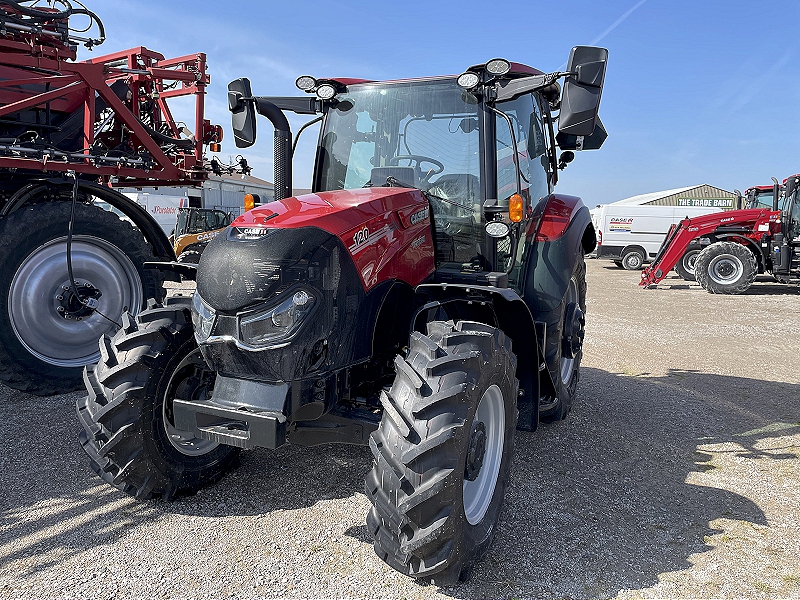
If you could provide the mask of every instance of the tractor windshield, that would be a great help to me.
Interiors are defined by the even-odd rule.
[[[387,185],[387,179],[398,184],[416,187],[428,193],[438,238],[439,262],[470,260],[474,254],[475,240],[481,236],[480,227],[481,208],[478,111],[480,106],[474,96],[458,87],[454,78],[437,80],[355,85],[336,97],[339,103],[329,111],[322,134],[319,189],[325,191]]]

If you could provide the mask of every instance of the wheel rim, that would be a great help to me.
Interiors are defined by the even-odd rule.
[[[700,252],[699,250],[689,252],[683,256],[683,267],[686,272],[690,274],[694,274],[697,258]]]
[[[638,253],[629,253],[625,258],[624,262],[626,267],[630,270],[638,269],[642,265],[643,261]]]
[[[100,360],[97,340],[103,335],[116,331],[116,325],[95,312],[68,319],[58,309],[63,307],[64,297],[70,286],[66,262],[66,237],[51,240],[34,250],[22,263],[12,279],[8,293],[8,311],[12,329],[19,342],[33,355],[44,362],[59,367],[80,367]],[[97,310],[115,320],[126,310],[136,313],[143,302],[142,283],[135,266],[122,250],[105,240],[93,236],[75,235],[72,242],[72,258],[74,277],[81,287],[86,285],[102,291]]]
[[[715,282],[723,285],[735,282],[740,279],[744,271],[744,267],[741,261],[738,257],[731,255],[722,255],[713,258],[709,264],[708,271],[709,277]]]
[[[568,385],[575,369],[576,359],[573,357],[564,357],[562,348],[562,357],[560,363],[561,380],[564,385]],[[578,294],[577,280],[573,277],[570,281],[565,295],[565,320],[569,311],[566,310],[571,304],[577,304],[579,299]],[[566,334],[567,325],[566,320],[562,325],[562,337]],[[562,340],[562,344],[570,342],[568,340]]]
[[[162,421],[167,438],[172,446],[182,454],[189,456],[199,456],[209,453],[219,446],[218,442],[195,437],[193,433],[178,429],[174,426],[173,407],[173,400],[177,398],[188,400],[204,399],[210,387],[213,383],[213,372],[209,372],[198,349],[181,361],[171,376],[162,399]]]
[[[466,519],[472,525],[476,525],[482,521],[492,500],[497,482],[503,455],[505,430],[505,405],[502,392],[497,385],[492,385],[484,392],[473,419],[472,432],[483,430],[485,437],[484,451],[478,459],[480,463],[470,476],[475,479],[469,480],[465,474],[463,485],[463,502]],[[475,436],[471,436],[471,443]],[[470,455],[466,461],[470,462]]]

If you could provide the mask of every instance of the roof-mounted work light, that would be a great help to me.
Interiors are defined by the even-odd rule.
[[[297,78],[295,84],[296,82],[296,87],[302,91],[309,93],[315,89],[317,85],[316,79],[310,76],[305,75]]]
[[[497,58],[491,60],[487,62],[485,68],[487,72],[491,74],[496,76],[500,76],[504,75],[510,71],[511,65],[509,61],[501,58]]]
[[[336,88],[332,84],[326,83],[318,86],[316,90],[317,97],[323,100],[329,100],[335,96],[337,92]]]
[[[476,73],[470,72],[466,72],[458,76],[457,83],[461,88],[469,90],[477,86],[479,82],[479,77]]]

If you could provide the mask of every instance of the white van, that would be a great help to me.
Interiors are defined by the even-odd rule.
[[[685,218],[720,212],[719,208],[705,207],[654,206],[642,205],[608,204],[598,206],[594,211],[598,241],[597,258],[613,260],[617,265],[629,270],[639,270],[643,268],[643,264],[655,257],[671,225],[676,224]]]

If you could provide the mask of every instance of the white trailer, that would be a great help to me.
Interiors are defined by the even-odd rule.
[[[168,236],[170,236],[176,225],[179,208],[189,207],[189,198],[185,195],[181,196],[175,195],[156,194],[145,192],[125,192],[124,194],[146,209],[157,222]]]
[[[594,218],[598,241],[597,257],[614,261],[618,266],[630,270],[639,270],[643,268],[644,263],[655,257],[672,224],[676,224],[684,218],[719,212],[719,208],[612,204],[598,206],[594,211]]]

